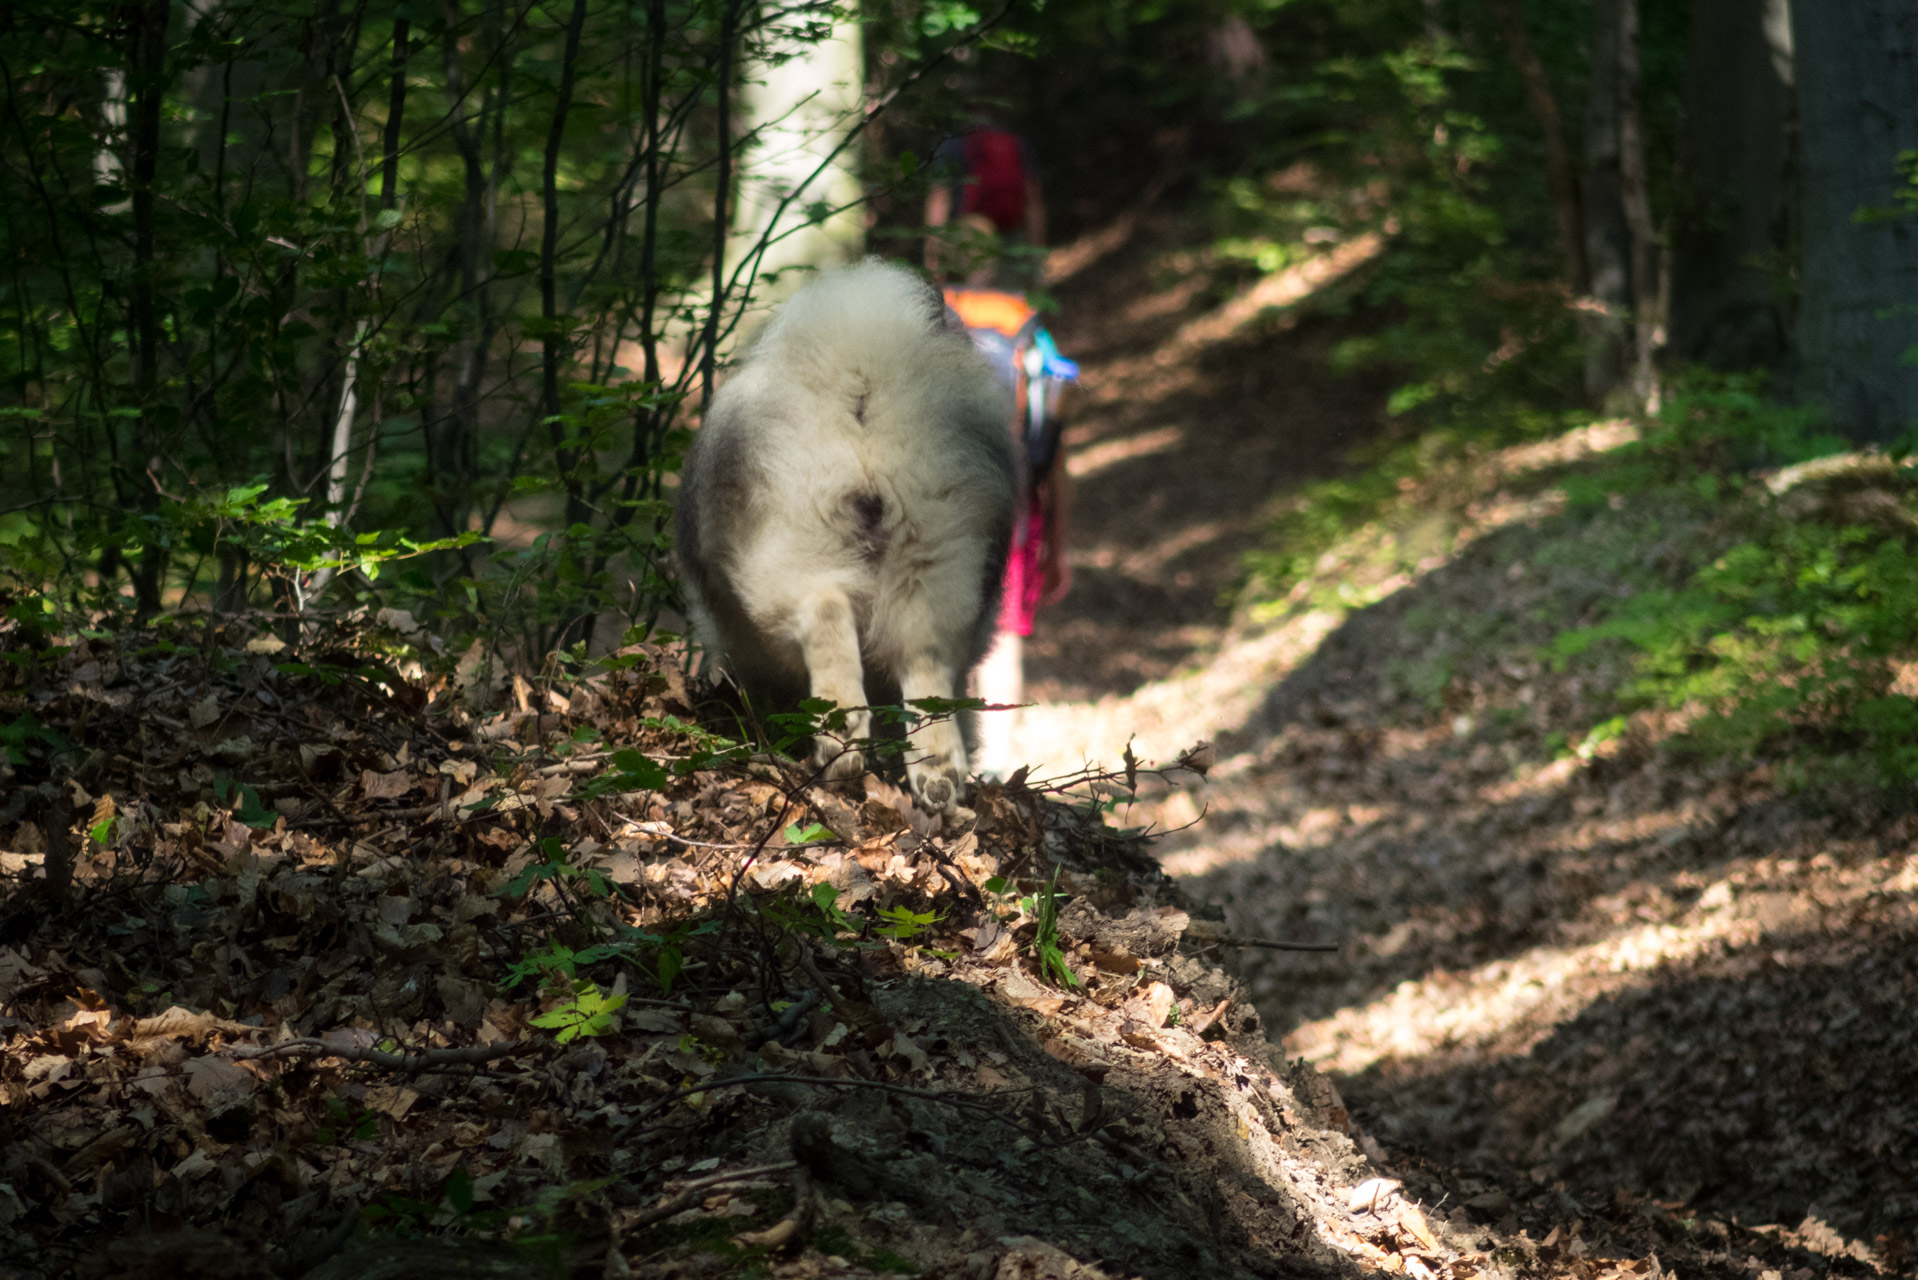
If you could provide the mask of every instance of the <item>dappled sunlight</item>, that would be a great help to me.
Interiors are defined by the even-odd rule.
[[[1174,450],[1186,444],[1186,431],[1180,426],[1169,426],[1147,431],[1128,437],[1104,440],[1071,453],[1067,460],[1068,473],[1075,479],[1085,479],[1121,463]]]
[[[1237,827],[1183,846],[1161,858],[1161,864],[1169,874],[1180,877],[1200,876],[1227,866],[1252,862],[1264,856],[1322,848],[1354,830],[1361,830],[1381,821],[1407,821],[1397,806],[1350,806],[1308,808],[1292,823],[1275,826]],[[1195,801],[1188,793],[1178,793],[1168,798],[1139,806],[1140,814],[1127,816],[1152,820],[1160,830],[1181,826],[1182,810],[1190,810],[1195,820],[1199,817]]]
[[[1727,910],[1693,911],[1677,923],[1638,924],[1581,947],[1542,946],[1462,971],[1443,970],[1403,982],[1384,998],[1300,1025],[1284,1037],[1285,1050],[1339,1074],[1357,1074],[1386,1057],[1408,1060],[1439,1054],[1474,1058],[1485,1053],[1523,1054],[1538,1038],[1600,996],[1643,981],[1660,969],[1717,951],[1756,946],[1768,927],[1806,923],[1815,917],[1812,911],[1766,922]]]
[[[1799,1223],[1794,1246],[1831,1257],[1876,1258],[1869,1224],[1906,1221],[1914,1202],[1896,1187],[1907,1118],[1876,1121],[1884,1079],[1902,1080],[1912,1041],[1894,1013],[1918,982],[1918,866],[1911,824],[1824,799],[1783,793],[1771,768],[1686,751],[1695,706],[1620,712],[1616,658],[1554,665],[1549,644],[1619,596],[1622,571],[1701,529],[1690,509],[1660,509],[1642,492],[1586,495],[1562,473],[1638,439],[1622,419],[1426,470],[1374,519],[1330,546],[1285,598],[1240,621],[1213,653],[1242,673],[1254,651],[1262,697],[1248,698],[1204,661],[1122,704],[1162,738],[1213,736],[1226,750],[1207,787],[1151,797],[1126,815],[1165,831],[1160,862],[1194,897],[1221,906],[1232,938],[1339,944],[1336,956],[1242,949],[1239,972],[1282,1050],[1329,1072],[1385,1160],[1434,1161],[1519,1181],[1553,1178],[1580,1202],[1652,1196],[1751,1222]],[[1035,723],[1096,734],[1119,720],[1118,707],[1036,709]]]
[[[1167,756],[1200,737],[1237,741],[1264,700],[1264,694],[1310,658],[1350,611],[1386,600],[1443,569],[1481,538],[1505,529],[1549,519],[1563,509],[1563,494],[1555,489],[1519,496],[1500,487],[1507,481],[1607,453],[1637,439],[1637,429],[1627,420],[1607,420],[1572,429],[1549,439],[1489,452],[1457,475],[1446,475],[1433,484],[1466,494],[1458,512],[1435,529],[1436,515],[1407,529],[1382,523],[1369,524],[1322,557],[1316,575],[1294,588],[1285,602],[1250,615],[1195,664],[1167,679],[1147,682],[1128,695],[1085,702],[1044,702],[1023,712],[1020,731],[1028,757],[1053,763],[1116,759],[1130,737],[1141,754]],[[1073,556],[1075,567],[1147,577],[1227,532],[1220,521],[1204,521],[1165,533],[1148,547],[1129,541],[1083,543]],[[1086,446],[1071,467],[1075,475],[1092,475],[1175,443],[1175,427]],[[1425,494],[1408,490],[1402,506],[1414,512]]]
[[[1379,257],[1387,243],[1386,236],[1368,231],[1337,247],[1270,274],[1216,309],[1181,326],[1170,345],[1154,356],[1161,365],[1185,357],[1196,349],[1228,340],[1267,312],[1300,306],[1314,295]]]

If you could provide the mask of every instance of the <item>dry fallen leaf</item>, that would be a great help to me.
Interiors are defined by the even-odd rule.
[[[1150,1029],[1163,1027],[1176,1001],[1176,995],[1166,983],[1154,981],[1126,1000],[1121,1008],[1123,1014]]]
[[[362,771],[361,788],[363,796],[369,800],[398,798],[408,793],[416,785],[413,777],[407,770],[402,769],[387,773],[377,773],[371,770]]]
[[[1398,1180],[1383,1178],[1372,1178],[1361,1183],[1352,1189],[1347,1198],[1347,1209],[1354,1214],[1373,1212],[1397,1194],[1402,1185]]]
[[[1006,971],[999,979],[997,985],[1001,994],[1009,1003],[1047,1015],[1058,1012],[1065,1002],[1053,989],[1045,986],[1017,968]]]

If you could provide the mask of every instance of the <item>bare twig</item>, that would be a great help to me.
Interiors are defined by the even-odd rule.
[[[229,1056],[236,1060],[255,1060],[293,1056],[336,1057],[347,1061],[411,1074],[447,1066],[484,1064],[515,1053],[522,1046],[516,1041],[479,1045],[438,1048],[409,1053],[334,1044],[315,1037],[306,1037],[264,1046],[241,1046],[231,1050]]]
[[[1193,1020],[1189,1028],[1192,1034],[1201,1036],[1216,1024],[1232,1003],[1230,996],[1222,999],[1206,1013]]]
[[[613,1139],[616,1143],[681,1099],[721,1088],[783,1084],[842,1089],[870,1089],[937,1102],[971,1111],[1016,1127],[1020,1124],[988,1099],[950,1090],[925,1090],[888,1082],[855,1077],[835,1078],[785,1073],[757,1073],[733,1076],[681,1087],[660,1098],[630,1118],[613,1131]],[[996,1098],[1028,1093],[1029,1089],[997,1090],[987,1097]]]
[[[1185,935],[1203,943],[1281,951],[1324,953],[1337,953],[1341,948],[1341,944],[1258,939],[1242,937],[1221,932],[1213,932],[1205,926],[1206,922],[1194,920]]]
[[[753,1180],[772,1174],[794,1170],[797,1162],[787,1161],[714,1174],[688,1183],[667,1199],[622,1221],[623,1228],[630,1231],[668,1218],[690,1207],[702,1199],[706,1192],[727,1184]]]

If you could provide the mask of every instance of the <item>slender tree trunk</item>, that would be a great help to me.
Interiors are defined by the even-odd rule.
[[[1665,306],[1664,255],[1651,217],[1640,96],[1639,25],[1638,0],[1618,0],[1620,37],[1618,50],[1619,70],[1617,79],[1620,195],[1621,208],[1630,236],[1630,280],[1632,364],[1628,377],[1634,407],[1655,413],[1659,397],[1655,356],[1662,334]]]
[[[716,387],[717,349],[720,338],[720,319],[727,295],[725,279],[728,235],[731,222],[731,193],[734,155],[733,120],[731,106],[739,0],[721,0],[720,48],[716,61],[717,104],[716,140],[718,149],[716,170],[710,304],[700,346],[701,414],[709,407]]]
[[[395,18],[392,40],[392,67],[389,91],[389,104],[383,139],[381,206],[385,210],[396,208],[399,157],[406,101],[406,67],[409,55],[410,22],[406,17]]]
[[[445,7],[443,60],[452,136],[463,165],[464,195],[459,215],[455,252],[458,272],[457,298],[452,310],[458,318],[458,337],[454,344],[452,405],[442,418],[426,415],[422,418],[429,473],[426,479],[436,518],[435,534],[448,537],[464,527],[471,476],[466,467],[467,437],[477,431],[479,391],[487,359],[481,265],[486,249],[487,183],[479,140],[493,99],[485,99],[478,131],[465,118],[463,105],[466,89],[458,57],[458,31],[463,15],[459,0],[449,0]]]
[[[343,516],[353,428],[359,405],[358,378],[361,356],[369,325],[368,319],[362,316],[356,323],[353,338],[342,367],[342,382],[334,421],[327,470],[325,523],[339,527]]]
[[[1583,314],[1586,395],[1600,402],[1620,383],[1625,367],[1625,335],[1631,295],[1630,269],[1631,259],[1630,231],[1623,210],[1618,105],[1619,46],[1622,38],[1620,0],[1595,0],[1585,132],[1586,167],[1582,187],[1585,258],[1590,286],[1589,308]]]
[[[363,315],[356,322],[354,336],[343,366],[341,387],[328,464],[327,521],[337,527],[345,521],[346,490],[354,427],[359,406],[358,379],[371,320]],[[406,96],[405,72],[409,53],[410,22],[403,17],[394,21],[388,115],[383,138],[381,212],[395,210],[398,198],[397,172]],[[378,283],[380,264],[391,241],[391,227],[381,225],[366,246],[372,282]],[[341,108],[343,126],[352,128],[343,102]]]
[[[557,276],[559,221],[557,170],[566,119],[571,108],[579,45],[588,5],[587,0],[575,0],[566,31],[560,78],[545,151],[542,185],[543,218],[539,284],[545,330],[542,336],[542,411],[546,419],[555,456],[567,493],[566,524],[570,527],[589,518],[577,473],[579,448],[568,440],[566,427],[561,421],[560,372],[570,344],[558,331]]]
[[[1586,393],[1595,402],[1606,402],[1622,390],[1642,409],[1653,395],[1651,360],[1658,327],[1659,251],[1647,204],[1643,143],[1638,104],[1638,0],[1595,0],[1586,125],[1586,171],[1581,188],[1586,269],[1592,290],[1582,313]]]
[[[169,0],[151,0],[127,8],[130,33],[128,88],[130,93],[129,141],[133,238],[133,270],[129,288],[130,372],[140,414],[134,429],[138,465],[155,477],[163,464],[155,417],[161,342],[158,296],[154,184],[157,168],[166,75],[165,54],[171,7]],[[146,550],[132,573],[138,606],[143,613],[158,611],[165,553],[156,546]],[[142,486],[142,507],[149,510],[157,507],[158,496],[153,485]]]
[[[127,78],[124,68],[111,68],[104,73],[104,90],[101,102],[101,118],[107,139],[94,154],[94,178],[97,185],[112,186],[121,183],[124,176],[124,168],[118,148],[127,125]],[[121,203],[113,211],[124,212],[129,205]]]
[[[1789,0],[1694,0],[1678,139],[1677,195],[1672,232],[1673,266],[1669,350],[1675,358],[1729,368],[1775,365],[1785,357],[1790,329],[1790,302],[1785,270],[1793,236],[1796,130]]]
[[[766,42],[766,58],[741,79],[741,123],[750,135],[734,211],[735,246],[732,257],[747,267],[748,302],[775,303],[795,291],[811,270],[857,259],[864,246],[863,188],[855,168],[858,150],[840,145],[862,114],[865,98],[860,29],[856,16],[836,23],[824,41],[813,30],[819,15],[809,12],[772,20],[757,37]]]
[[[645,153],[645,192],[643,213],[640,271],[641,304],[640,313],[640,340],[644,354],[643,379],[650,384],[659,381],[658,336],[655,330],[658,300],[657,267],[658,229],[663,193],[661,189],[661,108],[663,89],[664,53],[668,37],[666,0],[648,0],[648,44],[643,96],[645,119],[642,142]]]
[[[296,85],[287,114],[286,175],[290,202],[303,205],[309,198],[309,181],[314,147],[321,120],[337,114],[334,75],[344,37],[340,0],[319,0],[315,14],[302,22],[290,79]],[[303,386],[289,387],[273,423],[277,437],[274,453],[283,471],[282,483],[289,492],[306,492],[313,479],[297,455],[304,450],[300,428],[306,419],[301,406],[327,403],[331,371],[322,361],[318,367],[308,365],[296,375]],[[285,267],[280,287],[289,306],[303,301],[299,275],[305,262],[291,257]],[[317,422],[322,447],[330,438],[331,422]],[[344,138],[336,140],[336,152],[345,144]]]
[[[1494,0],[1493,9],[1510,56],[1524,83],[1528,109],[1541,132],[1545,146],[1548,189],[1555,213],[1565,286],[1576,296],[1587,292],[1588,279],[1578,183],[1565,137],[1557,99],[1545,68],[1531,42],[1518,0]]]
[[[1870,215],[1892,205],[1899,154],[1918,149],[1918,10],[1906,0],[1851,0],[1841,5],[1794,4],[1792,29],[1803,149],[1801,302],[1795,335],[1802,364],[1800,393],[1827,406],[1834,423],[1860,440],[1888,441],[1918,421],[1918,369],[1907,356],[1918,343],[1918,218]]]

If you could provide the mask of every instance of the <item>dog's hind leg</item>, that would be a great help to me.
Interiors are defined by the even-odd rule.
[[[834,733],[819,733],[815,739],[815,759],[827,779],[854,778],[865,770],[864,754],[847,743],[870,736],[870,714],[866,709],[860,646],[852,604],[843,591],[822,585],[804,594],[795,611],[795,631],[808,673],[811,698],[831,701],[848,711],[843,739]]]
[[[952,715],[920,723],[910,732],[907,760],[908,781],[916,799],[930,812],[952,812],[958,805],[968,768],[967,754],[960,725]],[[954,699],[956,692],[953,668],[943,656],[928,647],[908,652],[900,681],[902,698],[908,702],[927,698]]]
[[[883,599],[875,617],[875,650],[884,668],[897,674],[901,695],[906,702],[927,698],[950,699],[958,697],[969,621],[978,612],[981,575],[966,563],[969,557],[962,553],[916,566],[919,572],[900,582]],[[950,714],[926,719],[910,731],[907,758],[908,783],[916,799],[929,812],[950,812],[958,806],[968,769],[967,752],[959,723]]]

